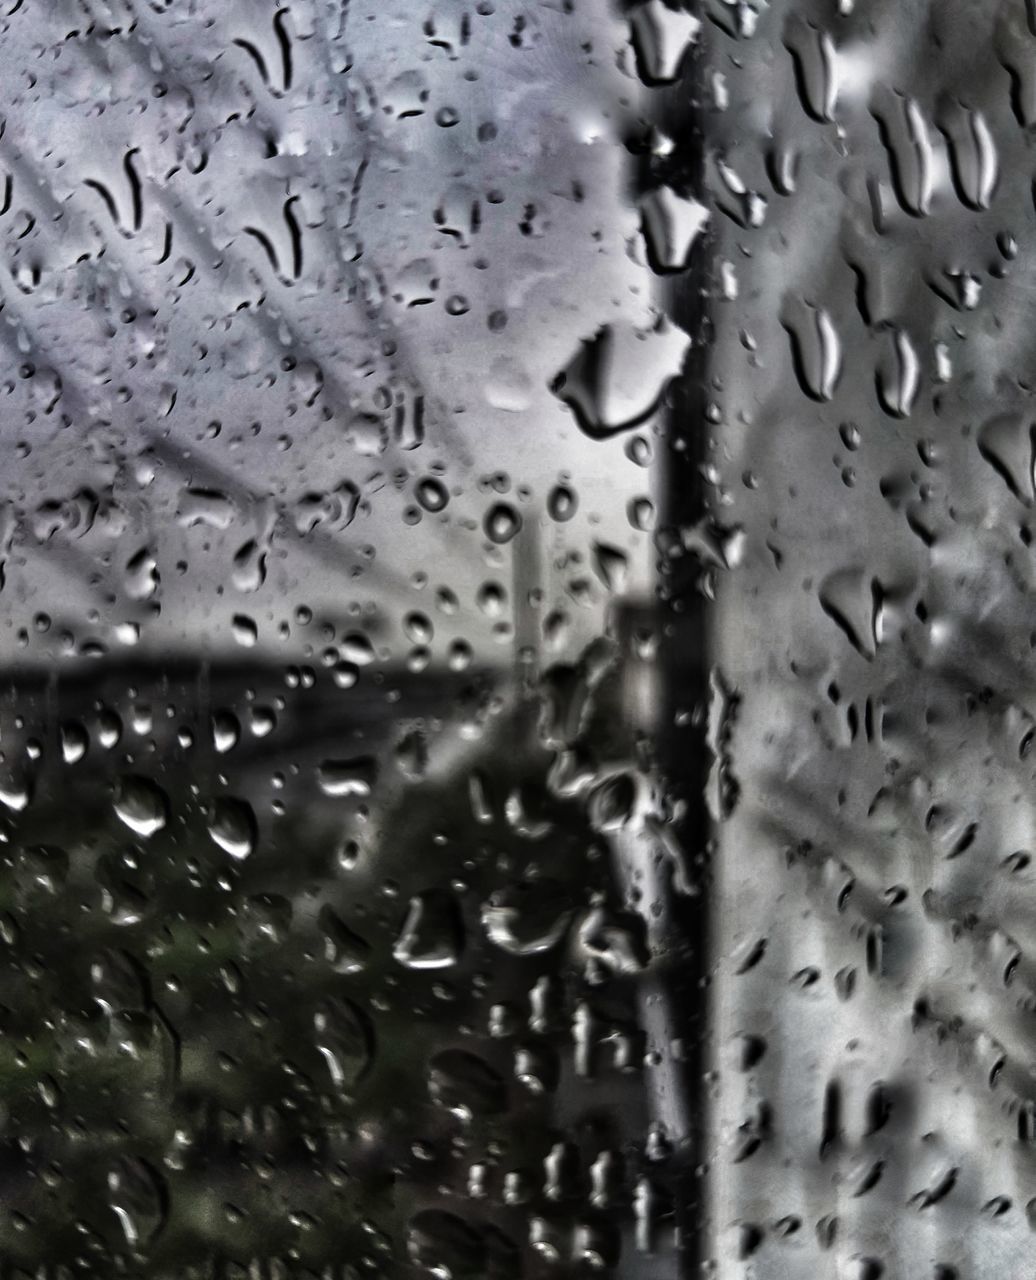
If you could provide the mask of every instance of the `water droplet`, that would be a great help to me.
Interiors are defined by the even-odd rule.
[[[428,1084],[430,1096],[439,1105],[464,1117],[500,1114],[506,1108],[507,1096],[506,1083],[502,1076],[480,1057],[463,1050],[452,1049],[438,1053],[429,1063]]]
[[[75,764],[85,756],[89,746],[89,737],[87,731],[83,725],[77,722],[67,722],[61,726],[61,738],[62,758],[66,764]]]
[[[564,484],[558,484],[551,489],[547,499],[547,511],[550,518],[558,522],[566,522],[574,517],[578,508],[578,497],[574,489]]]
[[[370,945],[343,921],[328,904],[321,908],[318,918],[319,925],[325,936],[325,957],[338,973],[349,974],[359,973],[366,967],[370,953]]]
[[[217,752],[223,754],[233,749],[238,743],[240,739],[240,724],[237,717],[232,712],[224,710],[214,713],[211,720],[212,737],[214,746]]]
[[[626,582],[629,566],[628,556],[619,548],[597,541],[593,546],[592,554],[594,571],[604,587],[610,592],[617,594],[622,592]]]
[[[370,796],[378,775],[377,761],[370,757],[359,757],[345,760],[326,760],[319,766],[318,779],[321,790],[328,796],[341,797],[365,797]]]
[[[689,344],[687,336],[662,321],[655,329],[641,331],[619,324],[605,326],[592,338],[583,342],[579,350],[552,383],[553,392],[572,409],[581,428],[590,438],[601,439],[638,424],[657,408],[672,377],[679,371]]]
[[[842,347],[833,323],[826,310],[803,302],[788,299],[782,312],[781,321],[790,336],[795,373],[804,392],[813,400],[825,402],[833,398],[842,370]]]
[[[645,82],[652,85],[670,83],[678,77],[683,59],[688,46],[696,42],[701,28],[701,20],[691,13],[671,8],[661,0],[647,0],[634,8],[630,17],[632,43],[636,53],[639,73]]]
[[[456,905],[451,896],[442,891],[429,891],[411,898],[403,925],[393,947],[393,956],[399,963],[412,970],[424,970],[448,968],[456,963],[462,952],[464,944],[463,926]]]
[[[254,647],[258,640],[258,627],[254,619],[246,615],[236,613],[232,620],[232,635],[236,643],[245,648]]]
[[[315,1046],[324,1060],[333,1085],[337,1088],[347,1090],[353,1088],[363,1077],[372,1065],[375,1054],[375,1038],[370,1022],[355,1004],[343,998],[333,997],[322,1002],[314,1016]]]
[[[120,1223],[127,1243],[132,1248],[147,1248],[155,1239],[166,1222],[168,1194],[163,1180],[151,1165],[138,1158],[123,1156],[108,1174],[109,1201]]]
[[[694,246],[708,225],[709,214],[704,205],[692,198],[681,197],[669,187],[663,186],[646,195],[641,202],[643,229],[649,260],[656,271],[665,273],[682,271],[689,267]]]
[[[166,826],[168,819],[168,799],[164,791],[152,780],[138,775],[126,775],[118,783],[115,794],[114,809],[121,821],[138,835],[148,839]]]
[[[484,518],[484,530],[490,541],[499,545],[507,544],[516,536],[522,526],[522,517],[510,504],[500,502],[491,507]]]
[[[258,832],[255,814],[250,804],[243,800],[230,797],[220,797],[211,803],[207,829],[212,840],[236,860],[242,860],[250,856],[255,850]]]
[[[481,908],[482,925],[489,940],[509,954],[521,956],[538,954],[549,951],[562,940],[573,913],[566,905],[562,886],[553,880],[538,879],[527,884],[496,892]]]

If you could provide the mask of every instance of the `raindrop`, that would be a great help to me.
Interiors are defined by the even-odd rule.
[[[547,499],[547,512],[551,519],[558,522],[566,522],[572,519],[578,508],[578,498],[575,490],[565,484],[558,484],[551,489]]]
[[[119,782],[116,789],[114,803],[115,812],[122,822],[139,836],[148,839],[166,826],[169,814],[169,803],[165,792],[152,780],[136,775],[126,775]]]
[[[237,860],[245,859],[255,851],[257,839],[257,825],[253,809],[246,801],[229,797],[220,797],[212,802],[209,813],[207,829],[212,840],[232,857]]]
[[[326,795],[336,797],[369,797],[377,778],[378,770],[376,761],[370,757],[359,757],[345,760],[325,760],[318,768],[318,781],[321,789]]]
[[[483,528],[490,541],[499,545],[508,543],[517,535],[522,525],[522,519],[518,512],[509,504],[501,502],[491,507],[484,518]]]
[[[464,946],[463,925],[456,905],[451,896],[442,891],[429,891],[411,898],[402,927],[393,947],[393,958],[410,970],[433,970],[451,967],[458,961]]]

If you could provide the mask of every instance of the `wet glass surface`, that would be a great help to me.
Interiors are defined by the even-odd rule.
[[[0,14],[0,439],[0,1275],[18,1280],[116,1276],[201,1280],[743,1277],[747,1280],[1023,1277],[1036,1218],[1032,814],[1034,439],[1029,345],[1036,12],[1029,0],[701,0],[427,0],[4,0]]]

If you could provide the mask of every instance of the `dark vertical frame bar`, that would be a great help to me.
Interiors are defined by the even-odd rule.
[[[684,1277],[699,1277],[709,1254],[705,1191],[708,1163],[709,972],[711,959],[709,854],[710,820],[705,797],[710,762],[707,739],[710,658],[708,601],[700,588],[701,564],[684,550],[680,533],[708,514],[707,486],[701,470],[709,448],[707,425],[708,332],[707,295],[709,247],[705,229],[685,270],[660,278],[660,291],[669,319],[693,338],[680,376],[670,384],[664,412],[658,487],[659,692],[654,729],[659,771],[673,816],[674,840],[684,859],[683,872],[693,892],[669,891],[670,934],[677,942],[676,953],[669,958],[665,984],[680,1042],[680,1075],[690,1127],[685,1143],[673,1155],[671,1188]],[[657,105],[653,123],[675,145],[664,159],[645,151],[638,159],[638,186],[644,191],[665,183],[683,197],[703,199],[704,122],[700,99],[701,44],[686,51],[676,83],[655,89]]]

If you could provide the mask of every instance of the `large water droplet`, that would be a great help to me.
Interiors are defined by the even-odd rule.
[[[257,824],[252,806],[246,801],[230,797],[220,797],[212,802],[207,827],[211,839],[232,857],[238,860],[245,859],[254,852],[257,840]]]
[[[151,1165],[142,1160],[129,1156],[121,1158],[108,1175],[109,1202],[119,1221],[128,1244],[133,1248],[145,1248],[151,1244],[160,1232],[166,1220],[168,1196],[163,1180]]]
[[[377,761],[371,757],[359,757],[345,760],[326,760],[319,766],[318,781],[321,789],[326,795],[336,797],[365,797],[370,796],[378,775]]]
[[[603,438],[635,425],[648,417],[658,405],[672,377],[679,371],[689,344],[688,336],[663,321],[656,328],[642,332],[624,324],[606,325],[592,338],[583,342],[579,350],[552,383],[553,392],[572,409],[582,430],[592,438]]]
[[[486,514],[484,521],[484,530],[490,541],[499,545],[507,544],[516,536],[522,526],[522,517],[512,505],[501,502],[493,505]]]
[[[314,1016],[315,1045],[325,1063],[333,1084],[338,1088],[349,1089],[355,1086],[371,1066],[375,1052],[374,1034],[370,1022],[355,1004],[343,998],[331,997],[321,1004]]]
[[[148,838],[164,828],[168,820],[169,807],[166,793],[152,780],[138,775],[126,775],[118,782],[114,803],[115,812],[123,823],[141,837]]]

